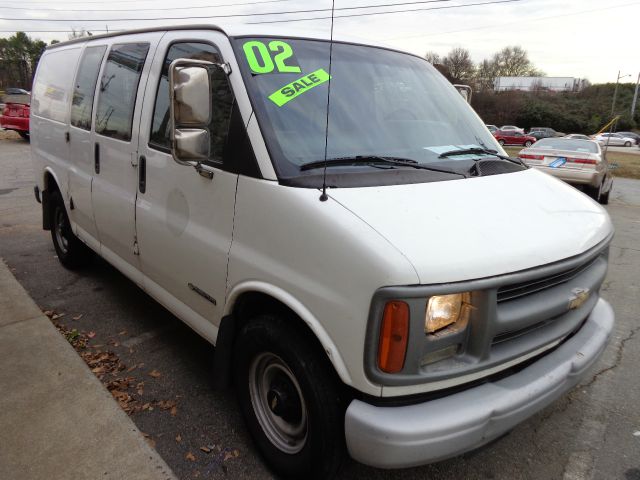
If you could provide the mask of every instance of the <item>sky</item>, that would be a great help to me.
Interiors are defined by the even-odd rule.
[[[406,10],[413,11],[341,18],[335,18],[334,31],[339,34],[371,39],[421,55],[430,50],[445,56],[453,47],[467,48],[475,62],[488,58],[507,45],[520,45],[527,51],[534,65],[548,75],[585,78],[593,83],[614,82],[620,70],[623,82],[636,82],[640,69],[640,36],[637,31],[640,26],[640,1],[624,0],[434,0],[421,2],[414,0],[335,0],[336,16]],[[211,22],[221,26],[254,21],[291,20],[279,26],[294,25],[299,28],[330,29],[330,19],[291,21],[297,19],[330,16],[330,11],[261,15],[265,13],[331,9],[332,0],[148,0],[71,0],[63,1],[41,0],[0,0],[0,37],[7,37],[19,30],[47,42],[68,39],[68,31],[84,29],[97,33],[132,28]],[[372,5],[392,5],[361,9],[353,8]],[[202,17],[180,20],[166,17]],[[149,22],[143,18],[159,18]],[[234,18],[227,15],[247,15]]]

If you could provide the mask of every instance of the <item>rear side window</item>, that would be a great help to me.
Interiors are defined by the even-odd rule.
[[[170,47],[163,64],[160,81],[158,87],[150,136],[150,146],[167,151],[170,147],[170,128],[169,85],[168,76],[169,66],[173,60],[180,58],[203,60],[218,63],[222,61],[220,53],[214,46],[204,43],[185,42],[174,44]],[[229,86],[226,76],[218,71],[212,78],[213,112],[212,121],[209,127],[211,135],[211,160],[221,161],[224,147],[226,141],[233,102],[233,95]]]
[[[71,124],[77,127],[87,130],[91,130],[91,122],[94,96],[98,76],[103,57],[106,50],[106,46],[95,46],[86,49],[82,58],[75,82],[72,102],[71,115]]]
[[[55,49],[43,56],[39,66],[35,83],[33,87],[31,108],[34,115],[60,122],[66,123],[68,119],[69,103],[71,94],[72,78],[70,72],[74,72],[77,64],[80,48],[60,50]]]
[[[100,90],[95,125],[96,133],[109,137],[127,141],[131,139],[132,124],[139,81],[149,47],[148,43],[134,43],[128,44],[113,45],[108,57],[99,86]]]

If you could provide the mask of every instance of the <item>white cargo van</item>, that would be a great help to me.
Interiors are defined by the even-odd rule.
[[[31,127],[37,198],[42,200],[44,229],[50,230],[59,259],[67,267],[81,266],[95,251],[215,346],[214,375],[221,384],[234,383],[248,428],[265,459],[280,475],[296,478],[326,478],[335,474],[346,451],[358,461],[381,468],[405,467],[436,461],[468,451],[498,437],[572,388],[598,359],[613,329],[614,313],[598,293],[607,271],[612,225],[606,211],[587,196],[556,179],[509,159],[459,93],[424,59],[396,50],[317,35],[243,27],[196,26],[144,30],[75,40],[49,47],[40,61],[33,90]]]

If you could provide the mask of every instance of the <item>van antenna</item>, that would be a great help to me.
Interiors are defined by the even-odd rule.
[[[329,74],[327,98],[326,121],[325,138],[324,157],[323,182],[322,193],[319,200],[323,202],[329,200],[326,191],[327,187],[326,182],[327,160],[328,137],[329,119],[330,98],[332,73],[332,60],[333,40],[334,22],[335,0],[332,0],[331,23],[330,43],[329,62]]]

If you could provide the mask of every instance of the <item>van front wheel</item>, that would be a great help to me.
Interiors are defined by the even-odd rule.
[[[234,348],[234,378],[240,405],[248,428],[260,452],[271,467],[280,475],[286,478],[330,478],[335,475],[344,457],[344,417],[345,409],[338,380],[325,359],[323,350],[315,345],[307,335],[279,317],[264,315],[256,318],[243,327]]]
[[[56,190],[51,195],[51,218],[50,220],[52,240],[59,260],[66,268],[73,269],[83,266],[91,259],[91,250],[75,236],[72,230],[63,200],[60,192]]]

